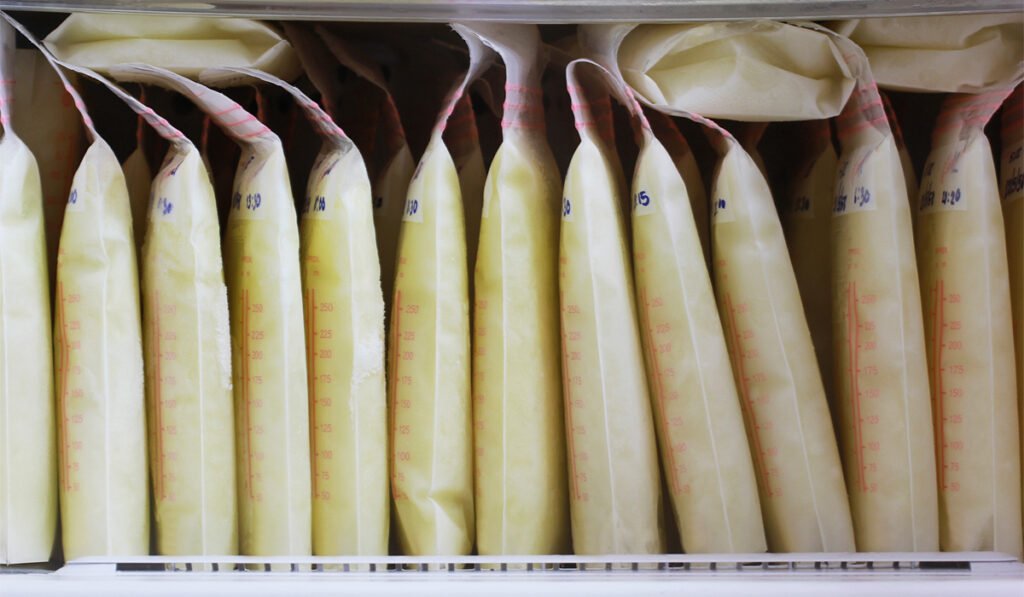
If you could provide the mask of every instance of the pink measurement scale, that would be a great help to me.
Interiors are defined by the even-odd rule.
[[[264,434],[261,411],[264,407],[263,399],[256,396],[264,381],[262,376],[252,372],[254,362],[258,371],[264,356],[263,344],[265,337],[262,303],[251,301],[249,288],[243,287],[237,300],[237,304],[233,312],[239,314],[235,323],[241,331],[240,338],[241,369],[235,374],[236,382],[241,386],[242,398],[241,420],[239,424],[244,432],[239,436],[243,442],[242,449],[245,459],[243,474],[243,489],[250,498],[258,502],[262,501],[262,476],[259,471],[259,464],[264,460],[265,454],[258,447],[260,442],[254,442],[253,437]],[[251,255],[243,255],[241,259],[242,263],[242,279],[251,278],[254,260]]]
[[[391,435],[392,439],[391,462],[393,499],[398,500],[408,499],[408,495],[404,488],[405,476],[402,470],[413,458],[414,448],[411,444],[410,438],[414,415],[411,411],[413,405],[410,398],[398,398],[399,386],[409,387],[413,386],[416,354],[416,331],[420,318],[420,307],[404,298],[400,289],[396,294],[393,307],[392,336],[393,355],[392,360],[392,426]],[[404,277],[401,267],[406,264],[406,258],[399,258],[399,277]]]
[[[76,364],[78,351],[81,350],[81,322],[77,320],[68,320],[66,316],[67,304],[81,302],[81,295],[73,292],[67,292],[62,282],[57,282],[57,309],[55,321],[58,330],[55,345],[58,386],[61,390],[58,399],[58,410],[61,444],[61,463],[60,476],[63,489],[70,492],[78,492],[81,488],[77,474],[81,467],[79,456],[84,444],[81,439],[73,439],[82,436],[78,429],[84,422],[84,410],[85,390],[81,383],[82,370],[80,365]],[[59,257],[57,267],[59,271],[63,266]],[[60,250],[58,255],[63,257],[64,251]]]
[[[962,483],[960,456],[967,447],[967,434],[961,433],[965,417],[970,415],[964,409],[964,390],[962,383],[968,371],[968,365],[960,357],[963,353],[963,334],[961,318],[961,296],[959,292],[954,292],[950,284],[940,276],[929,291],[927,299],[933,307],[925,313],[926,319],[925,324],[931,327],[931,342],[928,348],[932,351],[930,379],[933,388],[932,399],[936,433],[935,439],[938,486],[941,492],[960,492]],[[948,247],[937,247],[936,252],[940,267],[946,268],[945,256],[948,252]]]
[[[589,458],[587,452],[579,449],[580,437],[586,435],[586,426],[577,424],[576,420],[587,406],[584,387],[584,376],[593,373],[585,371],[582,366],[582,351],[595,345],[584,340],[582,329],[586,324],[586,318],[578,304],[565,304],[564,293],[560,293],[563,360],[563,384],[566,408],[567,445],[570,479],[570,498],[575,501],[584,502],[589,501],[587,468]],[[564,269],[568,267],[568,257],[559,257],[563,270],[559,276],[566,277]]]
[[[305,299],[308,316],[307,351],[309,400],[311,405],[310,416],[312,463],[312,486],[314,500],[331,501],[329,468],[334,457],[333,450],[323,448],[322,443],[328,443],[334,431],[331,423],[322,421],[330,421],[334,419],[331,413],[335,405],[331,391],[334,380],[330,373],[320,373],[324,369],[329,369],[334,351],[333,328],[323,325],[323,317],[317,322],[317,315],[334,311],[334,303],[327,301],[318,301],[315,288],[309,287],[305,292]],[[315,268],[319,260],[319,256],[307,255],[305,260]],[[320,271],[313,269],[309,275],[318,276]]]
[[[674,368],[664,366],[664,357],[659,360],[659,355],[666,355],[672,352],[672,344],[670,340],[661,340],[671,333],[671,324],[665,313],[666,307],[664,299],[660,296],[648,297],[647,287],[641,287],[639,291],[644,331],[647,336],[652,363],[656,376],[656,382],[652,390],[656,394],[662,437],[670,438],[667,455],[668,469],[665,473],[668,478],[670,491],[675,495],[684,493],[689,494],[691,489],[689,484],[683,482],[680,477],[686,472],[685,463],[681,462],[681,454],[687,450],[686,441],[676,439],[678,433],[677,429],[683,426],[682,417],[677,416],[669,417],[667,411],[670,403],[679,399],[678,392],[666,389],[666,383],[676,375]],[[642,273],[646,271],[643,264],[646,256],[643,252],[635,255],[636,262]]]
[[[842,365],[847,371],[850,387],[849,391],[852,414],[851,432],[854,444],[857,490],[863,493],[878,492],[879,484],[874,478],[880,469],[879,457],[883,448],[880,437],[871,432],[883,419],[878,403],[880,392],[878,385],[879,368],[876,362],[877,332],[875,323],[870,317],[870,306],[876,303],[876,295],[858,290],[856,279],[845,286],[845,305],[843,313],[847,334],[847,362]],[[849,249],[849,256],[854,257],[860,255],[859,249]],[[855,270],[858,264],[854,260],[849,266]]]
[[[177,477],[175,467],[179,465],[179,453],[174,449],[169,450],[165,442],[165,436],[178,434],[177,426],[168,423],[168,419],[173,417],[177,408],[177,400],[172,397],[165,397],[165,390],[173,392],[178,383],[176,377],[165,372],[164,367],[169,361],[172,365],[177,358],[177,334],[174,330],[179,329],[180,324],[176,321],[177,307],[174,303],[166,300],[162,301],[159,293],[154,293],[153,304],[149,307],[154,315],[150,332],[154,341],[150,343],[152,350],[148,357],[153,364],[153,403],[150,407],[154,409],[154,452],[156,456],[156,466],[153,472],[155,498],[160,500],[175,501],[175,493],[173,484]]]
[[[737,377],[740,382],[740,401],[752,443],[752,450],[759,472],[758,478],[767,497],[778,497],[784,495],[779,478],[780,472],[777,461],[778,449],[772,445],[767,433],[774,428],[774,422],[768,415],[768,408],[774,398],[767,392],[762,393],[757,384],[762,384],[768,380],[768,367],[757,349],[748,346],[756,337],[753,323],[750,319],[748,303],[744,302],[735,303],[731,293],[725,293],[723,298],[722,323]],[[719,258],[715,265],[720,270],[724,270],[728,262]]]

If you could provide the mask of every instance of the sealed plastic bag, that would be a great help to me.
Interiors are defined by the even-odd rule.
[[[392,485],[397,530],[403,553],[410,555],[447,554],[469,554],[475,537],[474,518],[470,385],[470,340],[465,228],[458,170],[443,139],[450,117],[467,87],[486,67],[492,54],[472,36],[466,40],[470,50],[470,69],[451,90],[409,187],[400,229],[388,352],[391,429],[390,446]]]
[[[140,267],[151,475],[157,552],[162,555],[213,555],[237,553],[237,512],[235,484],[224,481],[235,476],[228,309],[214,196],[208,173],[197,148],[184,135],[142,103],[90,70],[64,65],[105,85],[171,144],[153,183],[149,215],[134,219],[139,226],[147,226]]]
[[[724,22],[691,24],[639,25],[626,37],[618,54],[618,63],[625,79],[645,102],[660,110],[670,107],[710,117],[763,121],[816,119],[834,116],[840,112],[854,86],[854,79],[833,40],[821,31],[775,21]]]
[[[98,136],[76,91],[58,70],[66,89],[78,107],[91,143],[75,174],[61,232],[57,268],[53,342],[57,400],[60,513],[64,554],[67,560],[90,555],[145,555],[149,548],[149,528],[142,348],[137,268],[128,196],[122,170],[111,148]],[[21,26],[3,14],[19,32],[33,40]]]
[[[743,416],[730,364],[729,355],[695,221],[689,189],[700,187],[700,196],[704,198],[703,186],[682,136],[668,139],[677,152],[685,148],[686,154],[673,153],[656,137],[643,111],[617,73],[613,52],[630,25],[586,28],[583,34],[605,65],[613,88],[639,123],[640,150],[633,179],[632,213],[634,273],[641,332],[654,417],[668,492],[684,549],[689,553],[764,552],[767,548],[753,462],[744,430]],[[680,135],[667,115],[654,113],[662,122],[662,131]]]
[[[390,304],[393,294],[398,239],[408,188],[415,165],[395,104],[383,76],[376,67],[363,61],[341,38],[322,27],[316,29],[336,58],[344,65],[378,89],[381,96],[382,109],[378,126],[384,139],[383,156],[374,166],[374,178],[372,182],[374,226],[376,234],[382,284],[385,300],[386,316],[390,316]],[[307,69],[311,78],[324,94],[330,88],[330,78],[320,74],[327,71],[311,67],[318,61],[315,54],[307,58],[315,46],[307,48],[301,31],[294,31],[294,26],[285,26],[303,57],[310,65]]]
[[[557,237],[561,186],[556,164],[546,143],[540,79],[543,62],[538,54],[539,36],[535,26],[473,24],[455,28],[464,38],[478,37],[502,56],[507,74],[502,130],[504,137],[487,174],[480,228],[480,243],[474,271],[473,336],[473,399],[477,548],[481,555],[567,553],[570,547],[568,501],[565,470],[565,431],[562,414],[558,319]]]
[[[566,418],[570,500],[574,552],[581,554],[659,553],[665,550],[661,493],[654,428],[645,373],[622,211],[622,188],[609,157],[615,148],[602,139],[592,110],[577,76],[581,62],[573,61],[566,72],[580,142],[568,169],[563,193],[559,267],[562,338],[562,372]]]
[[[1007,89],[1024,76],[1024,25],[1020,13],[946,15],[857,19],[833,22],[828,25],[863,48],[877,83],[884,88],[911,91],[975,93],[997,88]]]
[[[384,312],[372,218],[372,199],[369,180],[361,154],[329,116],[299,90],[270,75],[250,69],[219,69],[202,72],[202,81],[221,84],[252,78],[278,85],[293,95],[323,138],[323,146],[308,179],[308,188],[302,204],[300,229],[309,388],[313,498],[313,550],[315,555],[387,555],[389,517],[386,404],[384,360]]]
[[[64,89],[63,83],[45,57],[34,49],[16,50],[14,78],[18,83],[14,89],[14,100],[17,105],[33,108],[14,111],[13,126],[37,160],[42,186],[47,258],[51,293],[54,289],[58,243],[66,204],[75,171],[83,152],[81,117],[71,98]]]
[[[803,161],[796,169],[780,211],[780,215],[804,310],[833,419],[836,420],[839,405],[835,401],[832,365],[832,334],[831,293],[830,230],[832,207],[832,196],[838,157],[832,142],[829,120],[801,122],[800,133],[806,144]]]
[[[733,374],[741,399],[758,482],[768,546],[773,551],[853,551],[854,539],[835,436],[800,297],[782,230],[766,180],[753,159],[730,134],[712,124],[712,136],[720,157],[712,187],[711,241],[716,298],[732,356]],[[838,54],[835,44],[804,34],[805,29],[789,25],[780,30],[772,24],[740,23],[731,31],[757,33],[753,38],[738,36],[735,45],[741,53],[765,32],[796,54],[791,44],[798,39],[809,39]],[[638,48],[627,49],[633,39],[654,40],[639,27],[627,35],[617,61],[621,67]],[[845,67],[830,68],[836,78],[828,88],[837,102],[845,89]],[[772,108],[752,102],[737,114],[748,120],[758,120]],[[786,67],[791,54],[765,54],[764,67],[771,71]],[[791,117],[806,117],[822,108],[799,104],[789,107]],[[686,117],[691,115],[674,102],[664,110]],[[661,32],[672,39],[673,25]]]
[[[34,156],[27,146],[15,133],[12,122],[14,112],[15,32],[6,21],[0,20],[0,124],[4,128],[0,146],[0,380],[0,410],[4,412],[0,428],[0,565],[48,561],[54,544],[57,515],[57,485],[50,310],[42,194],[39,171]],[[19,108],[29,111],[32,106],[19,104]]]
[[[860,85],[836,124],[842,149],[835,185],[831,231],[833,353],[834,375],[845,469],[859,551],[934,551],[938,549],[938,521],[935,460],[921,302],[907,189],[896,143],[862,53],[850,44],[850,61],[859,67]]]
[[[170,72],[147,65],[129,64],[109,69],[115,78],[160,85],[180,92],[190,98],[242,147],[224,240],[224,263],[231,319],[232,367],[236,428],[236,451],[239,503],[239,541],[241,553],[248,555],[308,555],[311,551],[311,503],[307,387],[298,230],[283,151],[278,137],[235,102],[215,91]]]
[[[1024,434],[1024,199],[1024,121],[1024,87],[1018,86],[1007,101],[1002,114],[1002,153],[1000,167],[1000,181],[1007,250],[1015,347],[1015,363],[1017,375],[1017,393],[1020,416],[1020,428]],[[1022,467],[1024,467],[1024,436],[1021,440]],[[1022,483],[1024,483],[1024,470],[1022,470]]]
[[[934,420],[939,500],[940,548],[945,551],[996,551],[1021,556],[1021,495],[1015,361],[1006,245],[998,181],[992,152],[983,128],[1010,91],[950,97],[944,102],[933,133],[931,154],[925,164],[918,210],[917,258],[919,267]]]
[[[201,71],[211,66],[211,57],[215,57],[217,66],[245,66],[257,68],[290,80],[300,75],[302,66],[289,43],[270,25],[251,19],[194,17],[173,15],[107,14],[73,13],[45,38],[44,45],[60,59],[71,64],[90,68],[105,74],[116,64],[140,62],[167,69],[185,76],[195,77]]]

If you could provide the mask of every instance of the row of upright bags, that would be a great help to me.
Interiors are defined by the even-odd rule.
[[[731,357],[733,380],[743,413],[758,486],[768,548],[774,551],[854,551],[854,534],[827,403],[783,234],[767,183],[750,155],[729,134],[705,121],[720,157],[711,186],[712,215],[711,240],[715,296]],[[584,27],[583,42],[614,72],[625,78],[645,102],[660,110],[690,117],[697,109],[710,115],[751,120],[776,120],[828,116],[838,112],[851,92],[854,80],[830,37],[820,32],[788,24],[764,22],[661,27]],[[724,54],[740,76],[721,79],[704,60],[705,52]],[[646,215],[652,195],[648,189],[634,188],[634,221]],[[748,85],[778,84],[772,101],[753,93]],[[637,255],[638,279],[651,264]],[[649,369],[665,357],[650,350]],[[650,296],[641,311],[656,312]],[[721,355],[705,348],[703,352],[721,361]],[[714,338],[714,326],[709,326],[704,337]],[[681,527],[685,549],[687,529]],[[807,47],[821,49],[808,55]],[[814,56],[802,62],[797,56]]]
[[[1020,310],[1020,297],[1012,303],[1009,282],[1021,275],[1008,269],[1008,250],[1019,253],[1019,239],[1011,243],[1004,231],[1019,225],[1020,214],[1006,208],[1004,215],[995,164],[984,127],[1024,76],[1021,21],[1004,15],[843,22],[832,25],[863,45],[881,86],[914,91],[947,92],[932,133],[931,151],[924,165],[918,197],[912,197],[916,221],[916,249],[934,424],[939,512],[939,541],[941,550],[993,550],[1020,555],[1022,550],[1018,409],[1019,383],[1015,369],[1023,356],[1014,350],[1012,304]]]

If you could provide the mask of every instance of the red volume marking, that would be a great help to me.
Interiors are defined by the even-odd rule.
[[[938,462],[939,488],[946,490],[945,475],[945,448],[947,443],[944,432],[943,393],[942,386],[943,376],[942,359],[944,316],[944,306],[945,298],[943,280],[938,280],[935,289],[935,306],[934,323],[937,341],[935,348],[935,368],[936,398],[938,433],[938,439],[936,446],[938,453]]]
[[[60,324],[62,332],[61,343],[62,365],[60,369],[61,385],[62,390],[60,400],[61,411],[60,415],[63,434],[62,448],[64,453],[64,459],[63,474],[66,490],[71,490],[71,469],[69,444],[67,406],[68,397],[67,372],[69,365],[70,354],[65,309],[66,300],[64,297],[62,283],[58,282],[57,290],[60,303]]]
[[[243,394],[246,406],[246,445],[247,475],[250,498],[254,498],[255,494],[253,486],[252,461],[253,456],[252,449],[252,422],[249,369],[249,360],[250,306],[247,288],[243,292],[243,357]]]
[[[575,442],[575,430],[572,413],[574,407],[571,390],[572,381],[568,364],[568,336],[565,330],[565,321],[566,311],[564,305],[564,293],[560,292],[560,302],[563,306],[560,319],[562,338],[562,352],[564,372],[563,382],[566,398],[566,413],[569,430],[567,437],[568,441],[571,490],[574,497],[579,501],[581,497],[577,482]]]
[[[865,446],[862,435],[863,421],[861,411],[859,383],[859,352],[860,348],[859,337],[859,331],[860,327],[858,310],[859,300],[856,293],[856,282],[851,282],[847,288],[847,299],[848,347],[850,355],[851,401],[853,412],[853,426],[857,443],[855,455],[859,484],[862,491],[867,491],[867,485],[865,476],[864,453]]]
[[[664,435],[668,439],[668,444],[666,453],[672,473],[670,477],[673,494],[679,494],[680,490],[679,473],[675,460],[675,453],[672,444],[666,409],[666,402],[663,385],[662,374],[657,357],[658,348],[653,335],[654,331],[650,322],[650,305],[647,300],[646,288],[641,288],[641,302],[644,307],[645,322],[648,334],[648,339],[651,350],[653,364],[656,375],[660,408]]]
[[[315,392],[316,368],[315,364],[316,356],[315,341],[316,337],[315,314],[316,310],[315,297],[315,289],[309,288],[309,297],[310,331],[309,337],[308,358],[310,370],[308,379],[309,397],[311,405],[310,411],[311,421],[311,437],[313,457],[312,462],[313,494],[314,498],[319,498],[318,483],[318,462],[321,456],[317,450],[317,402]]]
[[[161,387],[163,382],[160,372],[160,368],[162,355],[160,345],[160,310],[159,293],[154,294],[156,318],[154,318],[153,331],[156,343],[155,350],[155,370],[156,383],[154,387],[156,403],[156,450],[158,455],[156,481],[157,486],[155,492],[160,499],[166,499],[164,484],[165,479],[164,470],[165,466],[164,457],[163,430],[163,408]]]
[[[392,446],[390,451],[391,469],[394,478],[392,484],[393,498],[397,500],[400,493],[397,488],[396,457],[397,430],[398,412],[399,405],[397,400],[398,388],[400,381],[398,377],[399,363],[401,358],[400,343],[401,335],[400,320],[402,308],[401,303],[402,294],[399,289],[396,293],[394,312],[395,316],[394,327],[395,331],[394,344],[394,355],[392,361],[392,380],[393,387],[392,394]]]
[[[738,330],[735,317],[735,309],[732,302],[730,293],[726,293],[725,298],[726,306],[729,316],[730,328],[730,334],[735,355],[735,359],[742,383],[744,412],[748,415],[758,455],[768,496],[772,496],[770,473],[766,463],[765,452],[762,446],[753,400],[750,396],[747,376],[744,370],[745,351],[743,349],[741,335]]]

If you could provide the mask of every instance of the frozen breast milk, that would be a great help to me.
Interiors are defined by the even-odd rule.
[[[750,156],[733,139],[723,136],[718,142],[721,157],[712,187],[712,250],[716,298],[731,351],[734,375],[745,410],[748,435],[757,471],[768,542],[771,551],[854,551],[854,538],[837,446],[813,346],[781,226],[766,180]]]
[[[0,141],[0,379],[4,380],[0,388],[0,565],[48,561],[53,548],[57,518],[57,463],[51,351],[51,326],[42,194],[39,171],[33,154],[13,130],[15,31],[4,21],[0,21],[0,124],[4,129]],[[29,111],[35,106],[20,104],[19,108]]]
[[[135,111],[171,145],[152,185],[153,202],[148,207],[150,214],[134,218],[139,226],[148,226],[140,264],[145,361],[145,384],[149,426],[149,447],[157,552],[162,555],[212,555],[237,553],[236,491],[234,483],[224,483],[235,476],[234,433],[230,371],[230,348],[228,312],[215,199],[208,173],[197,148],[181,133],[139,101],[92,71],[78,67],[69,67],[104,84]]]
[[[233,68],[204,71],[202,81],[223,84],[232,79],[266,81],[285,89],[295,98],[324,141],[309,178],[306,196],[301,204],[300,239],[309,388],[313,507],[313,553],[317,555],[386,555],[388,549],[389,513],[383,300],[373,228],[371,187],[363,159],[355,145],[319,106],[296,88],[259,70]]]
[[[565,401],[570,501],[574,552],[579,554],[660,553],[665,549],[661,492],[656,444],[639,330],[621,206],[624,201],[614,167],[607,157],[612,150],[600,137],[594,115],[580,87],[576,63],[570,63],[567,76],[580,142],[567,173],[563,194],[559,266],[559,285],[561,312],[563,397]]]
[[[773,551],[853,551],[854,539],[836,441],[807,323],[779,219],[766,180],[755,162],[733,137],[712,123],[703,121],[711,130],[720,158],[712,185],[711,243],[715,294],[731,356],[734,378],[743,409],[758,484],[768,546]],[[750,23],[624,27],[622,47],[608,55],[646,102],[669,113],[692,117],[697,106],[716,114],[750,120],[816,118],[833,115],[849,93],[854,82],[833,41],[821,31],[779,23]],[[812,61],[795,60],[810,47],[821,48]],[[764,102],[764,90],[751,94],[750,89],[765,84],[776,91]],[[742,70],[744,77],[723,77],[729,66]],[[583,44],[594,48],[600,28]],[[687,56],[701,64],[687,71]],[[719,51],[723,60],[707,59]]]
[[[558,314],[558,220],[561,186],[556,164],[546,142],[540,76],[544,64],[539,55],[539,35],[536,26],[474,24],[456,29],[465,37],[477,35],[503,57],[507,75],[501,144],[487,174],[474,275],[473,330],[473,402],[477,544],[480,555],[566,553],[570,550],[569,506],[565,468],[565,429],[563,425]]]
[[[416,164],[408,145],[403,127],[394,100],[378,67],[361,58],[342,38],[323,27],[318,26],[317,30],[335,57],[343,64],[376,88],[382,97],[378,124],[379,134],[384,139],[383,156],[380,162],[374,164],[374,177],[372,181],[374,227],[376,235],[382,287],[385,299],[385,314],[390,317],[395,275],[397,243],[409,185]],[[308,47],[309,42],[303,43],[304,36],[289,24],[286,28],[306,64],[324,65],[314,52],[316,46]],[[316,68],[307,68],[313,81],[323,91],[330,88],[334,73]]]
[[[691,189],[704,201],[704,188],[693,157],[670,117],[660,112],[646,114],[622,79],[615,61],[615,51],[631,25],[586,26],[581,34],[598,56],[611,85],[639,125],[638,137],[640,149],[633,178],[631,217],[633,236],[633,265],[640,330],[646,360],[651,402],[668,494],[684,549],[688,553],[764,552],[767,548],[754,467],[744,429],[743,416],[700,239]],[[665,134],[665,145],[656,133]]]
[[[40,52],[34,49],[16,50],[14,79],[18,82],[14,90],[14,104],[32,109],[15,110],[12,124],[38,161],[43,197],[43,209],[46,238],[46,253],[51,293],[54,288],[58,242],[66,204],[74,174],[83,152],[81,117],[57,74]]]
[[[1002,114],[1002,151],[1000,167],[1000,183],[1006,237],[1015,348],[1015,363],[1017,375],[1017,395],[1021,430],[1024,435],[1024,199],[1024,121],[1024,87],[1018,86],[1007,101]],[[1022,467],[1024,467],[1024,436],[1021,440],[1022,456]]]
[[[646,129],[633,180],[632,210],[634,272],[640,321],[652,402],[668,489],[686,553],[753,553],[767,550],[754,468],[744,430],[743,417],[726,344],[700,242],[682,171],[662,144]]]
[[[67,560],[85,556],[146,555],[149,549],[149,527],[142,347],[137,267],[128,195],[122,170],[111,148],[97,135],[78,95],[65,79],[65,87],[80,109],[91,143],[76,172],[66,208],[58,252],[53,340],[57,399],[60,508],[64,554]]]
[[[876,88],[866,78],[837,122],[842,149],[835,185],[831,231],[833,352],[836,399],[840,406],[838,426],[859,551],[936,551],[939,546],[935,459],[921,303],[907,190],[899,155]]]
[[[934,129],[931,153],[925,165],[918,208],[917,253],[934,419],[939,501],[940,548],[945,551],[996,551],[1021,556],[1021,494],[1016,379],[1007,252],[998,180],[989,142],[983,128],[1010,91],[949,97],[944,103]]]
[[[279,138],[240,106],[223,95],[171,72],[145,65],[124,65],[110,69],[115,78],[158,84],[183,93],[207,113],[242,147],[223,245],[231,329],[232,375],[235,408],[240,552],[247,555],[308,555],[311,551],[311,493],[306,365],[297,224],[284,155]]]
[[[830,235],[832,196],[838,157],[832,142],[829,122],[824,120],[806,122],[800,125],[800,134],[806,141],[804,161],[797,169],[783,202],[780,214],[789,252],[823,382],[834,420],[839,406],[835,401],[832,366],[831,276]]]
[[[388,352],[391,423],[391,475],[397,530],[403,553],[410,555],[469,554],[475,538],[472,454],[469,303],[464,218],[459,176],[453,157],[442,138],[452,113],[467,87],[485,68],[491,55],[477,38],[467,37],[471,58],[470,69],[449,93],[426,150],[410,183],[400,229]]]

